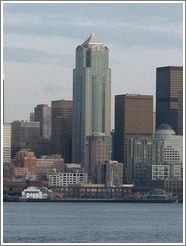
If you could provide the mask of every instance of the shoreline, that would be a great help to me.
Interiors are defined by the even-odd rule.
[[[56,199],[26,199],[15,197],[16,198],[10,197],[12,198],[3,198],[3,202],[98,202],[115,203],[183,203],[183,201],[179,201],[177,202],[174,200],[163,200],[143,199],[137,199],[139,200],[133,199],[96,199],[78,198],[74,198]]]

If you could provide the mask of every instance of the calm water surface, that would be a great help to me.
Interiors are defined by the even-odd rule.
[[[3,235],[4,243],[183,243],[183,204],[160,204],[120,203],[41,203],[23,203],[5,202],[3,205],[4,212],[3,217],[4,222],[3,231]]]

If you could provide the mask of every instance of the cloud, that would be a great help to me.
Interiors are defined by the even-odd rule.
[[[4,34],[9,33],[15,33],[18,35],[24,35],[41,36],[45,37],[48,36],[67,37],[73,39],[79,39],[88,33],[95,32],[100,40],[109,40],[109,45],[113,44],[121,47],[124,43],[127,48],[141,45],[140,46],[145,48],[160,47],[158,48],[175,47],[182,47],[183,25],[182,4],[162,3],[159,4],[155,3],[139,4],[97,3],[79,3],[75,4],[69,3],[49,4],[45,3],[41,4],[11,4],[11,9],[6,3],[4,9]]]
[[[3,52],[4,57],[4,61],[19,62],[24,63],[41,64],[45,65],[50,64],[57,66],[72,67],[73,63],[73,56],[69,55],[58,55],[50,53],[44,51],[29,49],[22,48],[4,47]]]
[[[56,84],[52,82],[47,84],[46,84],[41,87],[42,90],[47,94],[53,94],[60,93],[62,90],[64,94],[64,91],[68,91],[70,90],[69,86],[68,88],[63,86],[56,85]]]

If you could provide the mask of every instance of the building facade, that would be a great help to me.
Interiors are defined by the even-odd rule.
[[[50,139],[51,137],[51,107],[47,107],[49,106],[46,104],[39,104],[41,105],[37,105],[34,110],[35,120],[36,122],[40,122],[40,137],[47,138],[45,139]]]
[[[15,168],[22,168],[25,170],[18,169],[17,171],[20,173],[25,173],[23,174],[29,173],[30,176],[35,178],[36,176],[36,164],[37,160],[33,152],[31,152],[26,150],[22,150],[18,152],[17,152],[14,160]]]
[[[167,66],[169,67],[160,67],[156,69],[156,129],[162,124],[166,123],[170,125],[175,132],[178,133],[178,100],[179,92],[184,90],[183,89],[183,67],[171,66]]]
[[[179,91],[178,96],[178,116],[177,120],[178,120],[177,125],[178,129],[177,127],[177,134],[179,135],[183,135],[183,91]]]
[[[38,140],[40,137],[40,123],[38,122],[31,122],[25,121],[21,120],[23,121],[13,121],[15,122],[11,123],[12,127],[12,142],[13,144],[22,143],[30,142]]]
[[[123,163],[119,163],[116,161],[108,160],[110,161],[105,161],[102,166],[102,182],[100,183],[104,183],[108,188],[109,186],[111,187],[115,186],[116,187],[122,186],[123,182]]]
[[[152,165],[151,181],[152,180],[162,180],[169,179],[170,177],[170,166],[168,165]]]
[[[73,134],[72,147],[73,145],[72,161],[76,163],[80,163],[85,164],[85,157],[86,159],[85,150],[86,148],[85,144],[86,140],[86,136],[91,136],[95,132],[101,132],[105,134],[105,136],[110,136],[111,132],[111,69],[109,69],[109,52],[108,48],[95,38],[95,34],[91,33],[89,38],[81,45],[76,48],[76,67],[73,72]]]
[[[61,154],[62,158],[63,158],[65,163],[71,163],[72,161],[72,118],[73,102],[70,100],[55,100],[57,101],[52,101],[52,137],[53,153],[56,154]]]
[[[46,179],[48,178],[48,174],[51,174],[53,172],[64,172],[64,161],[61,157],[61,155],[52,155],[48,156],[41,156],[41,158],[37,159],[36,168],[37,177],[40,179]]]
[[[67,186],[71,184],[87,184],[87,174],[85,173],[56,173],[54,174],[50,174],[49,177],[49,186],[52,187],[60,187]]]
[[[126,180],[129,182],[133,182],[137,184],[138,185],[146,185],[149,179],[153,178],[151,174],[152,170],[152,165],[158,166],[164,164],[164,149],[163,140],[154,139],[150,139],[141,137],[135,137],[137,138],[129,139],[128,142],[128,152],[127,156],[128,158],[127,165]]]
[[[160,139],[163,140],[164,146],[164,162],[169,165],[170,165],[170,178],[183,178],[183,136],[181,135],[175,135],[175,131],[172,129],[170,125],[166,124],[161,124],[157,130],[156,129],[155,137],[156,139]]]
[[[115,157],[117,161],[124,164],[124,179],[126,178],[125,171],[127,164],[127,143],[129,139],[139,136],[142,136],[148,138],[153,138],[153,96],[146,95],[126,94],[124,95],[116,95],[115,98],[115,153]]]
[[[10,165],[11,161],[11,125],[7,123],[4,123],[3,126],[3,164],[7,164],[9,163]]]
[[[111,149],[110,145],[111,141],[111,137],[109,136],[105,136],[105,134],[103,133],[95,133],[90,136],[87,136],[86,139],[86,161],[85,170],[88,175],[89,181],[93,183],[100,183],[101,178],[100,174],[101,170],[101,167],[105,160],[110,160],[111,158],[111,151],[108,151]]]
[[[30,122],[36,121],[35,120],[35,114],[36,113],[32,112],[30,114]]]

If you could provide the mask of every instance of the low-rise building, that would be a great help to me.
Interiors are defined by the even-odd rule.
[[[22,191],[22,195],[21,198],[34,199],[44,199],[49,198],[52,193],[53,192],[49,190],[45,187],[41,187],[40,189],[36,187],[32,186],[31,186],[27,188]]]
[[[25,170],[17,169],[18,173],[20,171],[20,172],[25,171],[26,173],[30,173],[30,176],[32,176],[32,178],[36,176],[36,158],[34,153],[27,150],[22,150],[18,152],[17,152],[14,160],[15,168],[25,168],[23,169]]]
[[[62,156],[60,155],[49,155],[45,156],[41,156],[41,158],[39,159],[37,159],[36,168],[37,177],[40,179],[47,179],[48,174],[52,173],[53,172],[61,173],[64,172],[64,159],[60,157]]]
[[[87,174],[85,173],[56,173],[52,174],[49,174],[49,186],[52,187],[57,187],[68,186],[70,184],[80,184],[82,183],[87,184]]]

